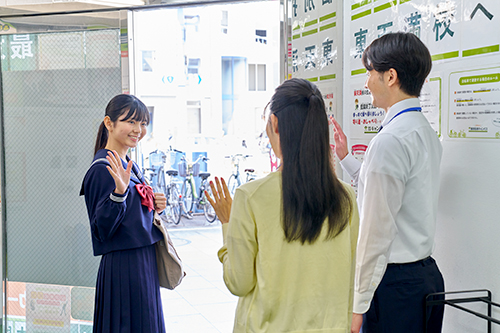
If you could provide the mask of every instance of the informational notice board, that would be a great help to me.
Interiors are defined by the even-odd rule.
[[[328,115],[340,119],[350,140],[351,152],[357,157],[362,158],[360,147],[366,146],[377,132],[385,116],[384,110],[378,109],[371,104],[371,94],[365,87],[366,71],[361,61],[362,53],[373,40],[389,32],[403,31],[413,33],[420,38],[429,49],[433,60],[433,67],[420,96],[423,113],[442,140],[500,140],[500,39],[499,28],[500,2],[493,0],[474,1],[428,0],[292,0],[290,4],[291,30],[289,42],[289,77],[301,77],[316,83],[324,95]],[[333,129],[331,140],[333,145]]]

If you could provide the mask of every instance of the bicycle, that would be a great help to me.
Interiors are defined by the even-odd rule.
[[[177,185],[174,181],[174,177],[178,175],[178,170],[167,170],[166,172],[170,177],[170,181],[166,188],[166,192],[164,192],[166,196],[167,201],[166,212],[167,216],[170,216],[174,224],[179,224],[181,219],[181,212],[180,195],[179,190]]]
[[[148,157],[150,168],[144,167],[142,171],[145,177],[148,181],[150,186],[155,189],[159,190],[159,186],[161,174],[163,174],[158,170],[163,169],[163,164],[165,163],[166,157],[165,153],[159,150],[154,151],[149,153],[149,157]]]
[[[237,155],[225,156],[225,158],[231,158],[231,161],[234,167],[231,175],[228,181],[228,189],[232,196],[234,196],[237,187],[238,187],[243,183],[240,176],[239,166],[241,161],[249,157],[252,157],[252,155],[235,154]],[[255,170],[253,169],[245,169],[246,176],[245,183],[256,179],[256,175],[254,174]]]
[[[212,196],[212,192],[208,182],[208,178],[211,174],[207,172],[199,172],[200,165],[199,161],[208,161],[208,158],[204,156],[200,156],[190,167],[187,162],[185,156],[182,156],[179,165],[179,172],[181,177],[185,177],[181,191],[181,197],[182,207],[187,217],[190,217],[193,211],[194,204],[196,203],[196,207],[203,210],[205,218],[209,223],[213,223],[217,217],[215,211],[206,198],[205,193],[205,189]],[[201,181],[198,193],[196,193],[195,177],[201,177]]]
[[[180,223],[181,216],[180,197],[178,186],[174,181],[174,177],[178,175],[178,171],[173,169],[164,171],[164,165],[166,161],[166,154],[160,150],[156,150],[151,152],[149,157],[150,161],[150,168],[144,168],[145,170],[144,174],[147,174],[151,185],[155,191],[164,193],[167,200],[167,205],[165,211],[167,215],[175,225]],[[166,181],[165,172],[170,178],[168,185]],[[159,162],[160,166],[156,166]]]

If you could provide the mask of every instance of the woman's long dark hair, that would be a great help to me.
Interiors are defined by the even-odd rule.
[[[105,116],[109,116],[111,121],[114,123],[126,112],[128,112],[126,116],[122,121],[125,121],[133,117],[134,120],[141,122],[145,121],[149,125],[150,118],[148,108],[138,98],[132,95],[120,94],[111,99],[106,108],[106,112]],[[94,154],[96,154],[98,150],[105,148],[108,140],[108,131],[103,121],[99,128],[96,141]]]
[[[318,88],[307,80],[293,78],[286,81],[277,88],[270,102],[270,112],[278,118],[278,128],[280,139],[283,166],[282,175],[282,196],[283,226],[285,237],[288,242],[296,241],[312,243],[317,240],[321,232],[324,221],[328,217],[328,231],[327,238],[332,239],[342,232],[348,224],[352,213],[352,204],[351,199],[347,191],[335,175],[332,163],[332,152],[330,146],[328,121],[322,96]]]

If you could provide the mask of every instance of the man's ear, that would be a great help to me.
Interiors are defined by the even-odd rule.
[[[278,123],[278,118],[274,115],[276,114],[272,114],[271,113],[270,118],[272,129],[272,131],[277,134],[279,134]]]
[[[387,78],[386,76],[388,86],[390,87],[395,86],[393,85],[399,86],[399,79],[397,71],[393,68],[391,68],[386,72]]]
[[[109,132],[112,128],[112,122],[109,116],[105,116],[104,121],[103,119],[104,124],[108,131]]]

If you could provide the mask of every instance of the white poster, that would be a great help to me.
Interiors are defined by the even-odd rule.
[[[441,99],[442,79],[438,75],[438,73],[432,73],[423,85],[420,97],[420,102],[422,109],[422,114],[426,117],[429,122],[431,126],[436,132],[441,137],[441,107],[442,103]]]
[[[500,67],[495,68],[481,69],[468,71],[454,72],[450,74],[450,87],[448,120],[448,137],[453,138],[492,139],[500,139]]]
[[[351,140],[352,142],[350,145],[350,152],[358,161],[362,163],[364,159],[364,157],[368,148],[369,141],[367,140]],[[357,183],[356,185],[352,179],[351,180],[351,186],[355,189],[356,195],[357,193]]]
[[[325,103],[325,108],[326,114],[328,118],[329,128],[329,138],[330,146],[334,160],[334,168],[337,175],[340,175],[342,171],[338,158],[335,152],[335,147],[334,130],[333,119],[339,121],[339,116],[337,110],[337,87],[329,82],[321,81],[317,85],[322,94],[323,99]]]

